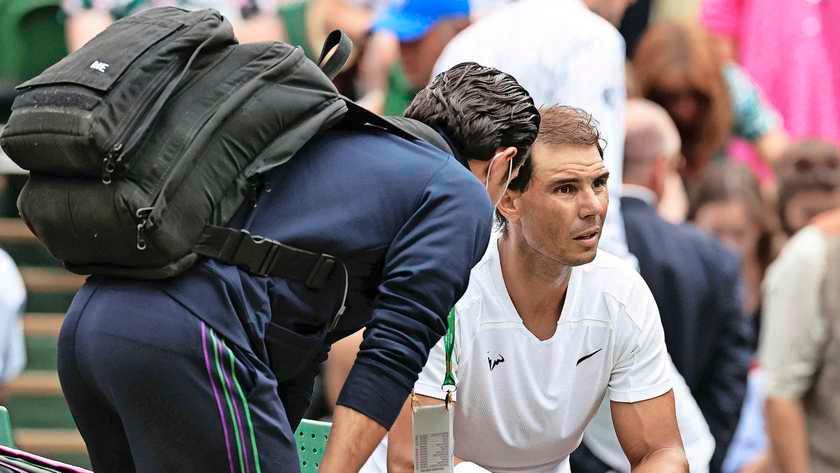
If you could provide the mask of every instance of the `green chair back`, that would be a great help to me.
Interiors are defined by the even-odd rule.
[[[67,55],[65,32],[60,4],[60,0],[0,0],[0,43],[3,47],[0,51],[0,80],[19,82],[30,79]]]
[[[0,445],[6,446],[11,448],[15,448],[15,446],[12,429],[10,417],[8,410],[4,407],[0,406]]]
[[[320,465],[324,452],[331,428],[331,424],[327,422],[323,422],[304,419],[300,424],[295,433],[295,437],[298,449],[300,469],[301,473],[316,473]]]

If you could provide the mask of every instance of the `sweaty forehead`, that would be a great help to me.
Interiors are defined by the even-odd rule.
[[[607,168],[595,145],[550,145],[538,143],[533,147],[532,164],[534,171],[534,175],[544,178],[549,178],[556,175],[569,175],[569,177],[602,174]]]

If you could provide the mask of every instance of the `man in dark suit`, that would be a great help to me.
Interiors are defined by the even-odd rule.
[[[627,110],[627,132],[625,146],[622,207],[628,244],[631,253],[638,259],[640,272],[651,289],[660,311],[667,347],[675,365],[684,378],[702,412],[715,439],[716,447],[709,472],[719,472],[728,447],[736,428],[746,388],[747,371],[752,355],[750,347],[751,329],[741,305],[740,265],[738,259],[718,242],[689,225],[675,225],[664,220],[657,212],[657,203],[663,196],[666,180],[677,172],[680,156],[680,139],[674,124],[663,109],[648,101],[630,100]]]

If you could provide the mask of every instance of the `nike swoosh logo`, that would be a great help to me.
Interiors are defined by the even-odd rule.
[[[603,350],[601,349],[599,349],[594,352],[590,354],[584,356],[579,359],[576,364],[577,365],[581,364],[584,361],[593,356]]]

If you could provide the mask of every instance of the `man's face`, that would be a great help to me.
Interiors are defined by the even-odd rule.
[[[747,206],[739,201],[722,201],[718,202],[710,202],[702,206],[697,210],[694,222],[697,227],[716,237],[726,246],[740,256],[745,257],[751,255],[757,246],[761,231],[751,218]]]
[[[419,90],[429,83],[436,62],[448,42],[462,29],[469,23],[467,18],[438,21],[420,39],[399,43],[403,69],[408,80],[412,87]]]
[[[516,207],[519,211],[516,232],[532,250],[555,262],[570,266],[576,266],[590,262],[594,259],[608,206],[609,197],[607,187],[608,172],[596,146],[560,145],[547,145],[539,142],[533,147],[531,180],[526,190],[516,197]]]
[[[635,3],[635,0],[589,0],[588,4],[591,10],[604,18],[615,26],[619,25],[623,17],[626,10],[631,4]]]

